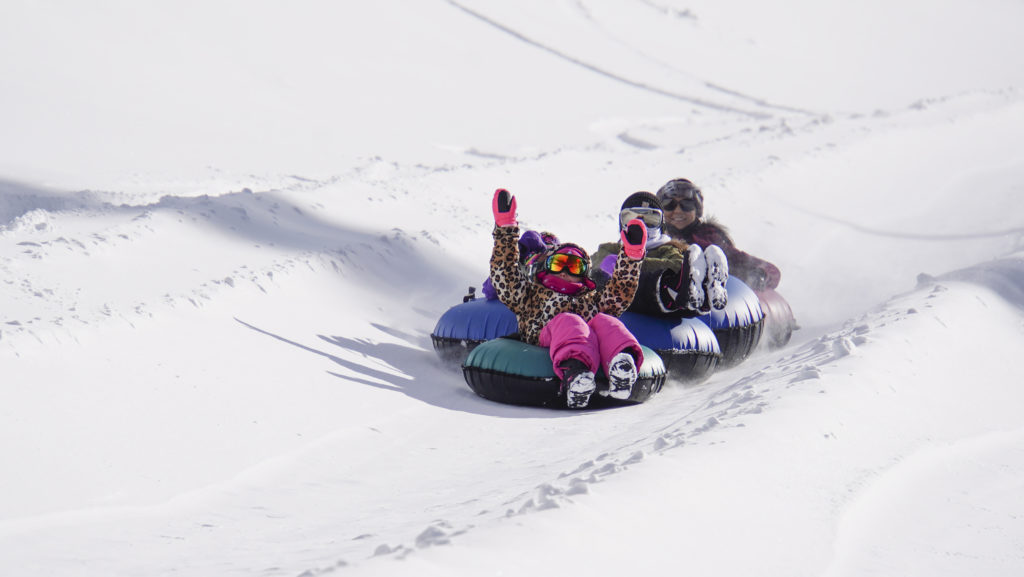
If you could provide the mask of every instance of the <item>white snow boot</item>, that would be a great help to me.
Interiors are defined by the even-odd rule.
[[[638,377],[638,373],[635,361],[633,357],[629,352],[623,351],[614,356],[609,365],[608,375],[609,389],[606,391],[600,391],[602,395],[622,400],[628,399],[632,391],[632,388]]]
[[[707,266],[703,250],[696,244],[691,244],[684,255],[685,259],[683,273],[688,275],[687,299],[685,303],[686,308],[696,311],[704,312],[703,308],[706,300],[705,287],[707,272]]]
[[[709,245],[703,252],[704,259],[706,264],[706,274],[704,280],[704,290],[707,301],[702,308],[702,312],[706,313],[713,309],[720,310],[726,306],[728,299],[726,285],[729,275],[727,258],[721,248],[716,245]]]

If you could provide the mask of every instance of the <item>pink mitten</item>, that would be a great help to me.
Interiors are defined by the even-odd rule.
[[[642,260],[645,256],[647,237],[647,230],[642,220],[638,219],[633,219],[627,225],[626,229],[620,233],[625,253],[631,260]]]
[[[496,225],[500,227],[514,227],[518,226],[516,218],[516,201],[514,196],[508,191],[504,189],[497,189],[492,200],[492,209]]]

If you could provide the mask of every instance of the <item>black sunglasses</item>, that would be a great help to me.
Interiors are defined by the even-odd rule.
[[[662,203],[663,208],[665,212],[670,212],[676,209],[677,205],[684,211],[695,211],[697,207],[697,202],[692,197],[692,192],[691,194],[691,198],[679,200],[673,199],[668,200]]]

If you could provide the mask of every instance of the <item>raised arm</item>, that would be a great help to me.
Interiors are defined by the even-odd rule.
[[[611,278],[601,291],[598,303],[598,307],[600,311],[613,316],[620,316],[631,304],[637,290],[640,271],[646,251],[647,231],[642,221],[638,220],[632,220],[621,234],[622,241],[619,252]]]
[[[495,227],[493,231],[494,244],[490,264],[490,277],[498,299],[515,313],[525,297],[527,281],[519,265],[519,231],[516,215],[516,200],[506,189],[497,189],[492,200],[492,209],[495,221]]]

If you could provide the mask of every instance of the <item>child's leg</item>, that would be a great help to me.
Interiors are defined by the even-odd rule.
[[[589,325],[592,332],[597,337],[600,363],[607,373],[612,358],[617,354],[624,351],[629,352],[634,358],[637,368],[643,364],[643,355],[640,345],[632,333],[625,326],[620,319],[600,312],[590,321]]]
[[[590,323],[593,333],[597,335],[601,354],[601,363],[608,381],[608,388],[600,392],[601,395],[623,400],[631,397],[633,385],[637,382],[639,372],[638,367],[642,364],[643,354],[635,338],[618,318],[599,313]]]
[[[549,347],[555,373],[560,379],[563,375],[563,370],[559,365],[567,359],[574,358],[583,362],[591,372],[596,372],[601,360],[601,353],[598,347],[597,336],[593,333],[588,325],[580,316],[570,313],[562,313],[555,316],[542,330],[539,336],[539,345],[545,347]]]

